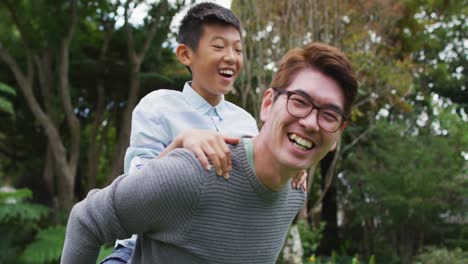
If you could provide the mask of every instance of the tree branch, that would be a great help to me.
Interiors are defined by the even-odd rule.
[[[134,44],[133,33],[131,26],[128,22],[129,16],[129,5],[131,1],[132,0],[127,0],[124,6],[124,25],[126,30],[127,36],[127,49],[129,58],[133,61],[134,60],[136,60],[136,56]]]
[[[136,57],[138,62],[141,63],[147,52],[159,27],[159,20],[162,15],[167,11],[168,7],[168,1],[166,0],[162,0],[159,5],[158,11],[156,15],[152,18],[152,22],[143,46],[139,53],[137,51]]]
[[[353,147],[362,139],[369,134],[370,131],[373,130],[374,126],[369,126],[366,130],[357,137],[350,143],[346,145],[347,146],[343,148],[342,153],[343,154],[345,153]]]
[[[61,40],[60,51],[60,59],[58,67],[59,90],[65,110],[68,124],[70,129],[71,137],[71,145],[69,167],[72,171],[76,170],[79,154],[79,142],[80,138],[79,133],[79,122],[73,111],[73,107],[71,101],[69,82],[69,52],[70,44],[76,28],[77,21],[76,0],[70,0],[70,25],[66,36]],[[69,175],[74,177],[75,173],[73,172]]]
[[[29,42],[28,38],[28,34],[26,34],[26,31],[19,18],[16,10],[13,6],[10,1],[3,0],[1,3],[3,3],[7,8],[9,12],[14,25],[16,25],[17,28],[23,41],[23,45],[24,45],[27,51],[31,50],[28,44]]]
[[[20,68],[16,61],[10,54],[3,46],[1,42],[0,45],[0,59],[1,59],[8,65],[15,76],[15,77],[18,82],[20,89],[23,89],[23,87],[30,87],[31,82],[32,81],[28,79]]]

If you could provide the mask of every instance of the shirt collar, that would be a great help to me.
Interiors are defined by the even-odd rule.
[[[221,100],[215,107],[212,106],[201,96],[191,87],[191,82],[186,82],[183,89],[182,94],[185,99],[193,109],[197,112],[199,112],[204,115],[205,114],[209,113],[214,108],[214,113],[221,119],[223,119],[223,113],[225,109],[225,106],[226,102],[224,99],[224,95],[223,95]]]

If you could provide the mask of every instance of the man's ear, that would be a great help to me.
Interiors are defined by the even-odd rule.
[[[343,122],[343,123],[339,129],[334,133],[339,133],[339,138],[337,140],[330,149],[329,152],[330,150],[330,152],[335,150],[338,144],[341,139],[341,135],[345,128],[346,128],[347,124],[347,122]]]
[[[179,44],[176,48],[176,55],[179,61],[186,66],[190,67],[192,63],[192,54],[193,52],[190,47],[184,44]]]
[[[261,107],[260,118],[263,123],[267,120],[270,114],[272,105],[273,105],[274,101],[274,94],[275,96],[273,89],[270,88],[266,90],[263,95]]]

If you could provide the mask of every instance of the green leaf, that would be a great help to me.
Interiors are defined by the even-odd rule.
[[[27,246],[22,256],[23,260],[28,263],[46,263],[55,262],[60,259],[63,246],[65,238],[66,228],[65,226],[54,226],[40,231],[37,236],[35,241]]]
[[[4,99],[5,98],[0,97],[0,111],[6,112],[12,114],[14,114],[13,105],[12,103]]]
[[[32,197],[32,192],[28,189],[20,189],[10,192],[0,192],[0,223],[17,223],[36,222],[38,221],[49,212],[49,209],[45,206],[37,204],[28,203],[23,200],[25,200]]]
[[[12,102],[6,97],[2,94],[5,94],[11,96],[16,96],[16,91],[11,87],[4,83],[0,82],[0,112],[8,112],[6,113],[14,114],[14,110]]]
[[[22,189],[17,189],[13,191],[9,192],[4,192],[6,191],[1,192],[0,190],[0,203],[4,203],[8,200],[15,199],[23,200],[25,199],[32,198],[32,194],[31,190],[24,188]]]
[[[0,93],[3,93],[8,94],[14,96],[16,96],[16,92],[15,89],[8,85],[4,83],[0,82]]]

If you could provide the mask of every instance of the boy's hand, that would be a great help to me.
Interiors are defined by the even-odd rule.
[[[292,188],[296,189],[301,189],[305,191],[307,191],[307,172],[304,170],[302,170],[292,179],[291,184]]]
[[[218,132],[192,129],[186,131],[179,136],[178,135],[182,147],[189,149],[194,152],[204,168],[207,170],[211,169],[210,161],[214,166],[217,175],[222,176],[226,179],[230,178],[230,173],[232,169],[232,164],[230,151],[227,144],[237,144],[240,142],[240,138],[230,137],[224,136]]]

